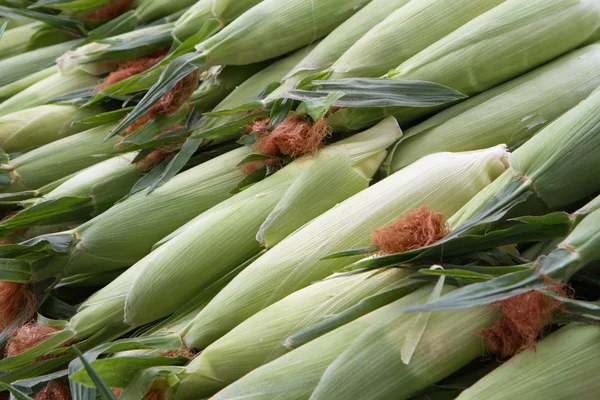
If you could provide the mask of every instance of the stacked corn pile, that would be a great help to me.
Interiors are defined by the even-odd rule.
[[[19,399],[307,399],[594,399],[600,386],[594,374],[600,363],[599,329],[600,195],[600,4],[599,0],[41,0],[0,0],[0,348],[0,389]]]

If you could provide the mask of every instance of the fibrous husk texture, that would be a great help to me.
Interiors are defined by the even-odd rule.
[[[385,254],[399,253],[423,247],[430,245],[446,236],[449,232],[444,216],[440,213],[433,210],[424,204],[422,207],[411,210],[401,217],[397,219],[389,225],[374,229],[372,232],[372,243],[379,248],[380,253]]]

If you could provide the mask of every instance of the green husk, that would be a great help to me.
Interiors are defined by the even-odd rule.
[[[474,18],[505,1],[503,0],[442,0],[411,0],[407,5],[392,13],[384,20],[373,28],[344,53],[326,72],[327,79],[338,79],[356,77],[379,77],[437,41],[441,39]]]
[[[240,324],[226,335],[208,347],[186,367],[185,377],[177,388],[176,397],[183,399],[195,397],[208,397],[258,367],[283,355],[289,351],[283,344],[286,337],[318,322],[327,317],[341,312],[357,304],[364,299],[394,284],[407,275],[407,271],[391,270],[372,272],[342,277],[335,276],[302,289],[273,304]],[[196,347],[193,342],[189,345]]]
[[[58,73],[52,75],[35,83],[1,103],[0,104],[0,116],[15,112],[47,103],[56,98],[78,90],[90,87],[95,85],[99,82],[97,78],[81,71],[76,71],[65,76]]]
[[[528,399],[535,400],[550,399],[563,400],[572,399],[591,400],[596,398],[600,385],[595,373],[600,367],[600,343],[597,338],[600,333],[598,326],[590,325],[571,324],[560,329],[537,343],[535,351],[527,350],[518,354],[487,375],[460,395],[457,400],[465,400],[486,398],[492,400],[498,399],[517,398],[526,393]]]
[[[0,100],[4,101],[5,99],[14,95],[24,90],[30,86],[36,83],[53,75],[58,72],[58,68],[54,65],[53,66],[43,69],[37,72],[31,74],[4,86],[0,87]]]
[[[221,27],[226,25],[234,20],[251,8],[263,0],[199,0],[191,7],[176,21],[173,36],[180,41],[184,41],[197,32],[201,31],[204,25],[213,21],[217,22]]]
[[[0,148],[8,153],[17,153],[47,144],[90,128],[79,121],[98,114],[99,110],[95,108],[81,108],[76,106],[55,104],[33,107],[0,117]]]
[[[55,59],[70,48],[76,45],[80,41],[74,40],[29,51],[0,61],[0,69],[4,72],[0,77],[0,87],[4,87],[28,76],[39,72],[54,64]],[[0,93],[0,98],[8,97]]]
[[[598,172],[598,164],[594,156],[596,149],[600,148],[600,91],[596,91],[585,100],[542,130],[513,153],[511,157],[511,167],[492,185],[481,192],[448,221],[455,227],[472,223],[471,219],[480,218],[485,212],[489,215],[501,207],[519,202],[519,196],[525,196],[530,201],[538,200],[551,209],[563,207],[596,192],[600,187],[595,177]],[[493,197],[495,201],[489,206],[485,206]]]
[[[523,76],[489,90],[439,113],[421,124],[407,130],[401,141],[397,144],[386,162],[388,171],[401,169],[427,154],[444,151],[463,151],[479,149],[502,143],[507,144],[511,148],[518,147],[538,132],[542,128],[589,96],[600,84],[600,44],[594,44],[572,52]]]
[[[387,76],[393,79],[430,81],[447,86],[467,95],[479,93],[547,62],[575,48],[598,39],[600,32],[600,4],[594,1],[562,0],[508,0],[472,20],[401,64]],[[401,122],[408,123],[433,112],[436,108],[414,109],[390,107],[384,108],[346,109],[332,115],[328,121],[336,129],[358,129],[371,124],[388,115],[393,115]]]
[[[384,149],[396,140],[401,134],[394,120],[386,120],[374,128],[331,145],[321,150],[316,158],[308,155],[294,161],[276,173],[207,211],[163,240],[160,247],[129,269],[116,280],[86,301],[76,316],[71,319],[68,327],[82,338],[94,332],[98,325],[125,322],[133,327],[145,324],[174,312],[203,288],[218,280],[247,259],[259,253],[262,249],[255,237],[261,225],[284,196],[289,189],[299,185],[308,188],[314,187],[313,181],[319,181],[321,186],[314,189],[301,191],[302,197],[293,199],[295,206],[304,208],[307,212],[294,222],[295,227],[299,227],[315,216],[333,206],[343,197],[364,189],[368,184],[368,179],[375,171],[385,154]],[[170,295],[168,299],[151,296],[152,291],[159,291],[178,284],[178,290]],[[328,198],[317,205],[313,202],[317,195]],[[307,208],[303,203],[315,204],[314,208]],[[97,320],[101,315],[103,322]]]
[[[174,1],[152,0],[142,0],[134,11],[139,23],[146,23],[172,14],[185,9],[195,4],[196,0],[180,0]]]
[[[6,31],[2,36],[2,40],[0,42],[0,60],[15,56],[26,51],[29,40],[45,25],[39,22],[33,22]]]
[[[321,259],[329,254],[348,249],[368,246],[371,242],[371,230],[391,222],[407,211],[425,204],[445,215],[451,215],[505,170],[506,155],[503,146],[472,153],[443,153],[426,157],[347,200],[333,209],[323,214],[281,242],[247,268],[224,289],[215,298],[197,317],[185,337],[186,343],[193,343],[200,348],[206,347],[240,323],[265,307],[302,288],[317,280],[322,279],[355,260],[356,256],[345,259]]]
[[[48,192],[43,188],[39,190],[41,197],[25,200],[18,204],[26,209],[9,219],[0,222],[0,232],[9,232],[17,229],[28,228],[34,226],[46,226],[86,220],[103,212],[112,206],[117,201],[129,193],[134,184],[138,181],[143,172],[142,167],[132,163],[137,153],[132,153],[121,156],[117,156],[82,170],[52,190]]]
[[[480,336],[481,330],[492,325],[497,318],[496,312],[488,307],[474,307],[466,310],[432,314],[424,332],[409,363],[404,363],[399,356],[402,343],[407,340],[412,326],[418,315],[412,314],[409,320],[402,318],[384,320],[361,335],[347,350],[328,366],[310,398],[315,400],[320,399],[362,399],[383,398],[406,399],[462,368],[474,359],[484,354],[484,348]]]
[[[343,368],[339,360],[348,359],[350,363],[346,368],[354,367],[352,356],[359,356],[362,346],[370,346],[378,357],[371,358],[369,363],[355,366],[362,369],[347,383],[352,386],[354,380],[361,380],[361,376],[380,373],[381,379],[371,379],[371,398],[378,393],[396,382],[401,388],[389,398],[406,398],[406,393],[413,393],[434,382],[436,377],[446,375],[460,363],[481,353],[481,342],[476,333],[479,326],[491,322],[494,313],[485,308],[477,308],[465,311],[432,315],[426,331],[410,364],[406,365],[401,362],[399,353],[407,330],[411,327],[416,315],[404,314],[403,310],[407,305],[423,303],[431,292],[433,286],[426,286],[394,302],[345,325],[253,371],[215,395],[212,399],[219,400],[246,396],[259,399],[305,399],[318,394],[315,388],[321,392],[324,382],[333,382],[334,365]],[[386,362],[386,356],[395,362],[391,370],[368,368],[376,362]],[[450,365],[439,364],[439,358],[457,354],[461,358]],[[356,398],[347,393],[345,398]],[[361,396],[360,388],[355,395]],[[437,351],[431,351],[433,345]],[[387,337],[392,341],[391,347]]]
[[[93,128],[50,143],[4,163],[2,167],[2,192],[7,193],[37,189],[52,182],[70,175],[92,165],[111,157],[114,152],[113,148],[118,138],[103,142],[104,135],[113,128],[114,123]]]
[[[284,77],[285,83],[269,98],[274,99],[279,94],[286,89],[292,88],[304,78],[312,73],[319,72],[329,67],[350,47],[374,26],[375,26],[383,20],[392,12],[405,6],[411,0],[373,0],[362,9],[348,19],[329,34]]]

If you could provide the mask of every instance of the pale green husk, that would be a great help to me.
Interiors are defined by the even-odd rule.
[[[370,272],[344,277],[335,277],[316,283],[298,291],[275,303],[246,320],[220,339],[206,348],[186,368],[185,376],[177,391],[177,398],[191,398],[193,392],[195,396],[204,397],[212,394],[264,364],[289,352],[283,344],[286,337],[323,319],[353,306],[365,298],[408,275],[407,271],[396,269],[383,271]],[[190,343],[191,347],[196,347],[194,343]]]
[[[508,0],[475,18],[404,62],[387,75],[393,79],[430,81],[448,86],[470,96],[481,92],[530,70],[582,45],[597,40],[600,36],[600,3],[593,0]],[[436,108],[416,108],[389,107],[381,108],[346,109],[335,113],[327,121],[336,129],[359,129],[372,124],[388,115],[394,115],[401,124],[410,123],[437,110]]]
[[[56,58],[72,47],[79,43],[78,39],[41,48],[29,51],[0,61],[0,70],[4,72],[0,76],[0,88],[3,88],[20,80],[25,79],[31,75],[36,74],[54,64]],[[5,94],[4,90],[0,90],[0,98],[6,97],[10,94]]]
[[[318,2],[311,0],[264,0],[240,16],[218,33],[201,43],[196,48],[200,56],[205,62],[205,66],[220,65],[242,65],[261,61],[279,56],[309,44],[325,36],[369,2],[369,0],[322,0]]]
[[[600,170],[595,154],[600,148],[600,91],[596,91],[585,100],[543,129],[511,155],[511,167],[495,182],[476,196],[449,220],[452,227],[457,227],[475,215],[497,194],[519,182],[521,184],[509,194],[513,196],[533,189],[535,197],[542,201],[549,208],[563,207],[598,191],[600,184],[596,178]]]
[[[5,31],[0,42],[0,59],[5,59],[25,52],[30,38],[40,30],[45,25],[40,22],[33,22]]]
[[[3,174],[7,176],[8,182],[1,191],[6,193],[36,189],[88,167],[113,156],[115,144],[119,138],[114,138],[105,142],[103,140],[115,125],[110,124],[93,128],[47,144],[9,161],[8,165],[4,167]]]
[[[97,78],[81,71],[76,71],[66,75],[61,75],[60,73],[56,73],[44,79],[37,82],[11,97],[0,104],[0,116],[15,112],[36,106],[45,104],[56,98],[76,91],[82,89],[94,86],[99,82]]]
[[[200,0],[187,10],[176,22],[173,34],[181,42],[202,29],[203,25],[209,21],[216,21],[219,25],[223,26],[231,22],[251,8],[263,0]]]
[[[4,100],[18,93],[32,85],[57,73],[59,68],[55,65],[46,68],[39,71],[40,72],[33,73],[15,81],[15,82],[0,87],[0,100]]]
[[[358,258],[354,257],[341,259],[321,260],[326,256],[335,252],[371,245],[371,229],[388,224],[407,211],[425,204],[444,215],[451,215],[506,169],[506,153],[503,145],[494,148],[468,153],[440,153],[426,157],[358,194],[315,219],[271,249],[242,272],[198,315],[185,337],[186,342],[193,343],[200,348],[204,348],[240,323],[265,307],[302,288],[317,280],[322,279]]]
[[[337,79],[355,77],[379,77],[437,41],[441,39],[474,18],[496,6],[506,0],[411,0],[407,5],[389,15],[385,20],[374,27],[343,54],[329,69],[328,79]]]
[[[465,151],[488,147],[497,144],[504,143],[511,147],[520,146],[542,128],[589,96],[600,84],[600,44],[594,44],[572,52],[523,76],[489,90],[448,109],[420,124],[407,130],[402,140],[397,144],[386,162],[388,173],[399,170],[425,155],[442,151]]]
[[[53,105],[44,105],[26,109],[0,117],[0,148],[9,153],[19,152],[41,146],[82,131],[86,129],[86,125],[77,122],[88,117],[96,115],[101,111],[96,108],[82,108],[77,106],[57,104]]]
[[[589,400],[596,399],[600,386],[600,382],[597,378],[597,372],[600,367],[600,327],[593,325],[571,324],[560,329],[537,343],[535,350],[528,350],[516,355],[459,395],[458,400],[476,400],[484,398],[494,400],[519,398],[525,394],[528,400],[567,400],[574,399]]]

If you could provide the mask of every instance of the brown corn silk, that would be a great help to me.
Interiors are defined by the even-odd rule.
[[[34,322],[30,322],[18,328],[15,333],[9,341],[6,347],[6,354],[8,358],[24,352],[30,349],[36,345],[44,341],[50,337],[50,335],[60,330],[60,329],[45,325],[39,324]],[[58,355],[47,355],[37,359],[36,361],[42,361],[48,359],[54,358]]]
[[[321,148],[325,139],[331,136],[332,130],[327,124],[326,120],[322,119],[313,124],[304,117],[298,114],[292,114],[286,118],[283,122],[273,129],[268,118],[258,119],[251,125],[248,133],[254,133],[256,137],[255,149],[261,154],[274,157],[274,159],[254,161],[244,164],[241,168],[242,172],[247,175],[266,165],[281,165],[281,160],[277,157],[282,155],[297,158],[309,153],[315,152]]]
[[[62,381],[50,381],[44,388],[37,393],[34,399],[37,400],[72,400],[71,392],[69,386],[66,382]]]
[[[300,114],[292,114],[286,118],[283,122],[270,132],[268,128],[264,126],[265,120],[255,122],[253,126],[253,132],[257,135],[256,148],[260,153],[273,156],[282,155],[286,155],[296,158],[309,153],[316,151],[323,145],[323,141],[331,135],[331,129],[327,124],[326,120],[322,119],[313,124]]]
[[[399,253],[423,247],[430,245],[448,235],[448,228],[444,216],[425,205],[412,210],[390,224],[373,230],[372,233],[372,243],[379,248],[380,253],[385,254]]]
[[[537,340],[543,332],[544,328],[551,321],[552,315],[563,305],[560,301],[537,291],[531,291],[493,303],[491,307],[500,310],[501,318],[490,328],[483,330],[482,335],[487,341],[491,352],[496,353],[504,357],[508,357],[525,350],[534,349]],[[545,289],[564,297],[570,296],[570,291],[564,284],[555,283]]]
[[[200,79],[200,74],[198,71],[194,71],[178,82],[177,83],[174,88],[161,97],[159,101],[145,114],[130,126],[127,129],[125,133],[127,135],[131,134],[144,125],[160,116],[173,114],[185,105],[197,87]]]
[[[16,316],[21,316],[25,319],[28,319],[33,316],[36,310],[37,302],[35,296],[29,289],[27,284],[7,281],[0,281],[0,326],[1,330],[8,328],[15,320]]]
[[[97,10],[81,18],[85,21],[100,22],[109,21],[117,17],[131,9],[132,4],[134,0],[116,0]]]

